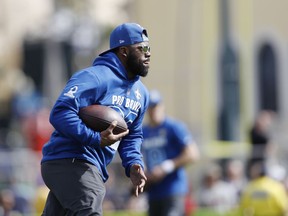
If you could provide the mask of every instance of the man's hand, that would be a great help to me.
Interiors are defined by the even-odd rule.
[[[117,121],[113,121],[109,127],[105,130],[100,133],[101,135],[101,141],[100,146],[102,147],[109,146],[120,140],[129,133],[129,131],[128,129],[124,132],[118,134],[114,134],[113,131],[113,130],[117,125]]]
[[[134,189],[134,194],[137,198],[138,197],[139,193],[142,193],[144,189],[145,184],[147,180],[147,179],[142,168],[139,164],[135,164],[131,166],[130,173],[130,178],[132,182]]]

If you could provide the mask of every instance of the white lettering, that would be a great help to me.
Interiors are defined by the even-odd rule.
[[[138,111],[141,107],[141,106],[140,102],[132,100],[133,99],[126,98],[126,100],[125,107],[128,108],[129,108],[134,111]]]
[[[114,105],[123,106],[123,103],[125,107],[130,109],[131,111],[138,112],[141,107],[141,103],[137,101],[133,100],[129,98],[126,98],[122,96],[118,95],[113,95],[112,98],[112,104]]]
[[[129,97],[128,99],[127,97],[126,100],[125,107],[129,107],[130,101]]]
[[[113,95],[112,98],[112,104],[122,105],[125,98],[122,96]]]

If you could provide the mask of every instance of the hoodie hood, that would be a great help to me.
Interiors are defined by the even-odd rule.
[[[127,71],[124,67],[122,63],[119,59],[116,54],[112,52],[109,52],[97,57],[94,61],[92,65],[95,66],[106,66],[109,68],[119,77],[126,80],[135,82],[136,81],[139,79],[139,76],[136,76],[133,80],[129,80],[127,75]]]

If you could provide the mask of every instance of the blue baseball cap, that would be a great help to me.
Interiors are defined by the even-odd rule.
[[[161,100],[163,100],[161,95],[159,91],[157,90],[151,90],[149,93],[149,107],[153,107],[157,105],[163,101]]]
[[[131,45],[145,41],[149,41],[148,37],[147,30],[143,28],[143,27],[136,23],[125,23],[118,26],[111,32],[110,37],[110,49],[99,54],[100,56],[108,52],[109,52],[118,47],[123,46]]]

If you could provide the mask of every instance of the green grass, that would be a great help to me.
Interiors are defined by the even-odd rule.
[[[190,216],[239,216],[241,215],[236,212],[237,211],[224,214],[220,214],[208,209],[198,209],[195,213]],[[105,212],[103,216],[147,216],[147,214],[145,213],[140,212],[124,211],[119,211],[115,212]]]
[[[128,211],[117,211],[115,212],[106,212],[102,215],[105,216],[146,216],[146,214],[145,213],[141,213]]]

